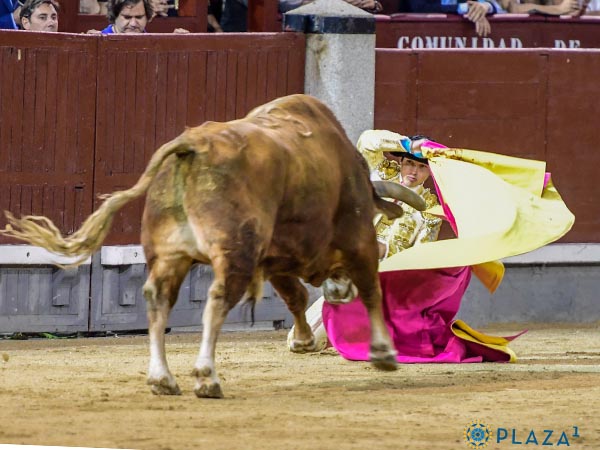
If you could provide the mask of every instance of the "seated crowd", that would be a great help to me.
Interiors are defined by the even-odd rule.
[[[95,14],[107,16],[108,25],[102,30],[89,30],[88,34],[145,33],[147,24],[157,16],[167,17],[176,14],[174,3],[167,0],[79,0],[79,12],[85,14]],[[39,31],[54,32],[58,31],[58,27],[60,7],[58,0],[0,0],[0,29],[19,29],[31,31]],[[219,23],[209,8],[208,15],[208,31],[222,31]],[[188,33],[186,29],[176,28],[173,33]]]
[[[491,30],[488,16],[503,13],[561,15],[579,16],[583,14],[590,15],[600,15],[600,0],[405,0],[400,0],[396,11],[385,10],[379,0],[345,0],[347,3],[374,14],[415,13],[430,13],[457,14],[472,22],[478,35],[487,36]],[[135,33],[143,33],[148,23],[156,16],[177,16],[177,4],[172,0],[79,0],[79,12],[85,14],[96,14],[105,15],[108,19],[107,27],[101,31],[89,30],[90,34]],[[59,4],[57,0],[0,0],[0,28],[56,32],[58,27]],[[242,32],[247,30],[246,20],[248,13],[247,0],[213,0],[213,4],[208,2],[208,31],[223,32]],[[287,12],[314,0],[279,0],[279,12]],[[173,32],[184,33],[188,31],[178,28]]]

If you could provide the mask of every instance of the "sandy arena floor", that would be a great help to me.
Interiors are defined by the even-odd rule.
[[[169,362],[184,395],[172,397],[153,396],[144,382],[148,355],[145,336],[54,340],[0,341],[0,443],[145,449],[279,449],[371,449],[452,450],[469,449],[463,435],[467,423],[479,418],[493,433],[487,449],[552,448],[566,448],[581,449],[600,450],[600,327],[537,326],[511,344],[521,359],[517,364],[404,365],[394,373],[376,371],[367,363],[346,362],[332,350],[310,355],[298,355],[287,352],[284,331],[224,333],[219,341],[217,362],[226,399],[220,400],[197,399],[192,392],[193,380],[189,375],[198,350],[198,333],[169,334],[168,339]],[[493,334],[513,334],[518,328],[506,326],[484,329]],[[497,434],[507,436],[497,444]]]

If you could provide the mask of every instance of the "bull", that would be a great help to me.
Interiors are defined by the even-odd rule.
[[[219,398],[223,395],[214,360],[217,338],[228,312],[241,300],[253,303],[260,298],[264,281],[269,280],[293,315],[295,327],[292,349],[297,352],[315,351],[315,339],[305,317],[309,294],[300,279],[315,286],[322,286],[326,299],[333,302],[349,301],[358,293],[365,305],[371,322],[370,361],[381,370],[396,369],[396,354],[382,317],[380,288],[378,276],[378,248],[372,220],[378,211],[393,219],[402,215],[402,207],[383,198],[392,197],[423,211],[425,204],[421,197],[393,182],[370,182],[368,166],[347,136],[332,112],[317,99],[304,95],[293,95],[277,99],[252,110],[245,118],[224,123],[207,122],[198,127],[190,128],[155,152],[137,183],[129,189],[108,194],[101,206],[70,236],[64,237],[49,219],[39,216],[28,216],[18,219],[6,212],[8,224],[3,233],[60,254],[85,259],[101,247],[116,212],[130,201],[147,193],[141,228],[141,240],[150,273],[142,289],[147,305],[150,357],[147,382],[155,394],[180,394],[180,389],[167,364],[165,349],[165,330],[169,314],[176,301],[181,283],[193,263],[211,264],[214,274],[202,320],[203,330],[199,353],[192,372],[196,380],[194,391],[198,397]]]

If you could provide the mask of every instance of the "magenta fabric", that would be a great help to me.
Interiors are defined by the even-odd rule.
[[[383,293],[383,312],[385,321],[398,354],[397,359],[399,363],[447,363],[497,361],[509,361],[508,354],[458,338],[451,332],[451,325],[460,306],[462,297],[469,283],[471,274],[469,267],[385,272],[379,274]],[[358,298],[348,304],[334,305],[324,302],[322,311],[323,321],[330,344],[345,358],[350,360],[369,361],[370,324],[366,310],[361,300]]]
[[[543,187],[546,188],[551,179],[551,173],[547,172],[546,171],[544,178]]]

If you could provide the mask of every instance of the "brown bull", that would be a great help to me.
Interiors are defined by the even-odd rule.
[[[227,314],[242,298],[252,301],[259,298],[263,280],[269,280],[286,303],[295,320],[294,350],[301,352],[314,350],[314,338],[304,316],[309,294],[298,278],[317,286],[323,285],[326,299],[333,301],[351,300],[357,290],[369,313],[372,326],[371,360],[376,367],[387,370],[396,368],[395,353],[381,314],[381,292],[377,273],[378,249],[372,220],[377,210],[395,218],[403,213],[400,207],[381,198],[374,190],[366,163],[349,140],[331,111],[316,99],[301,94],[278,99],[251,111],[246,118],[225,123],[210,122],[188,130],[156,151],[140,179],[133,188],[111,194],[74,234],[64,239],[49,219],[33,216],[16,219],[7,213],[10,224],[4,233],[65,255],[86,257],[99,249],[109,230],[113,216],[124,204],[148,191],[142,222],[141,239],[150,273],[143,289],[149,322],[150,354],[148,382],[156,394],[179,394],[180,390],[166,363],[164,331],[182,281],[193,263],[212,264],[214,276],[203,317],[202,341],[193,374],[196,378],[195,392],[198,397],[223,397],[214,362],[216,339]],[[420,209],[424,208],[424,201],[410,190],[399,188],[396,183],[380,183],[377,188],[380,195],[396,197]]]

